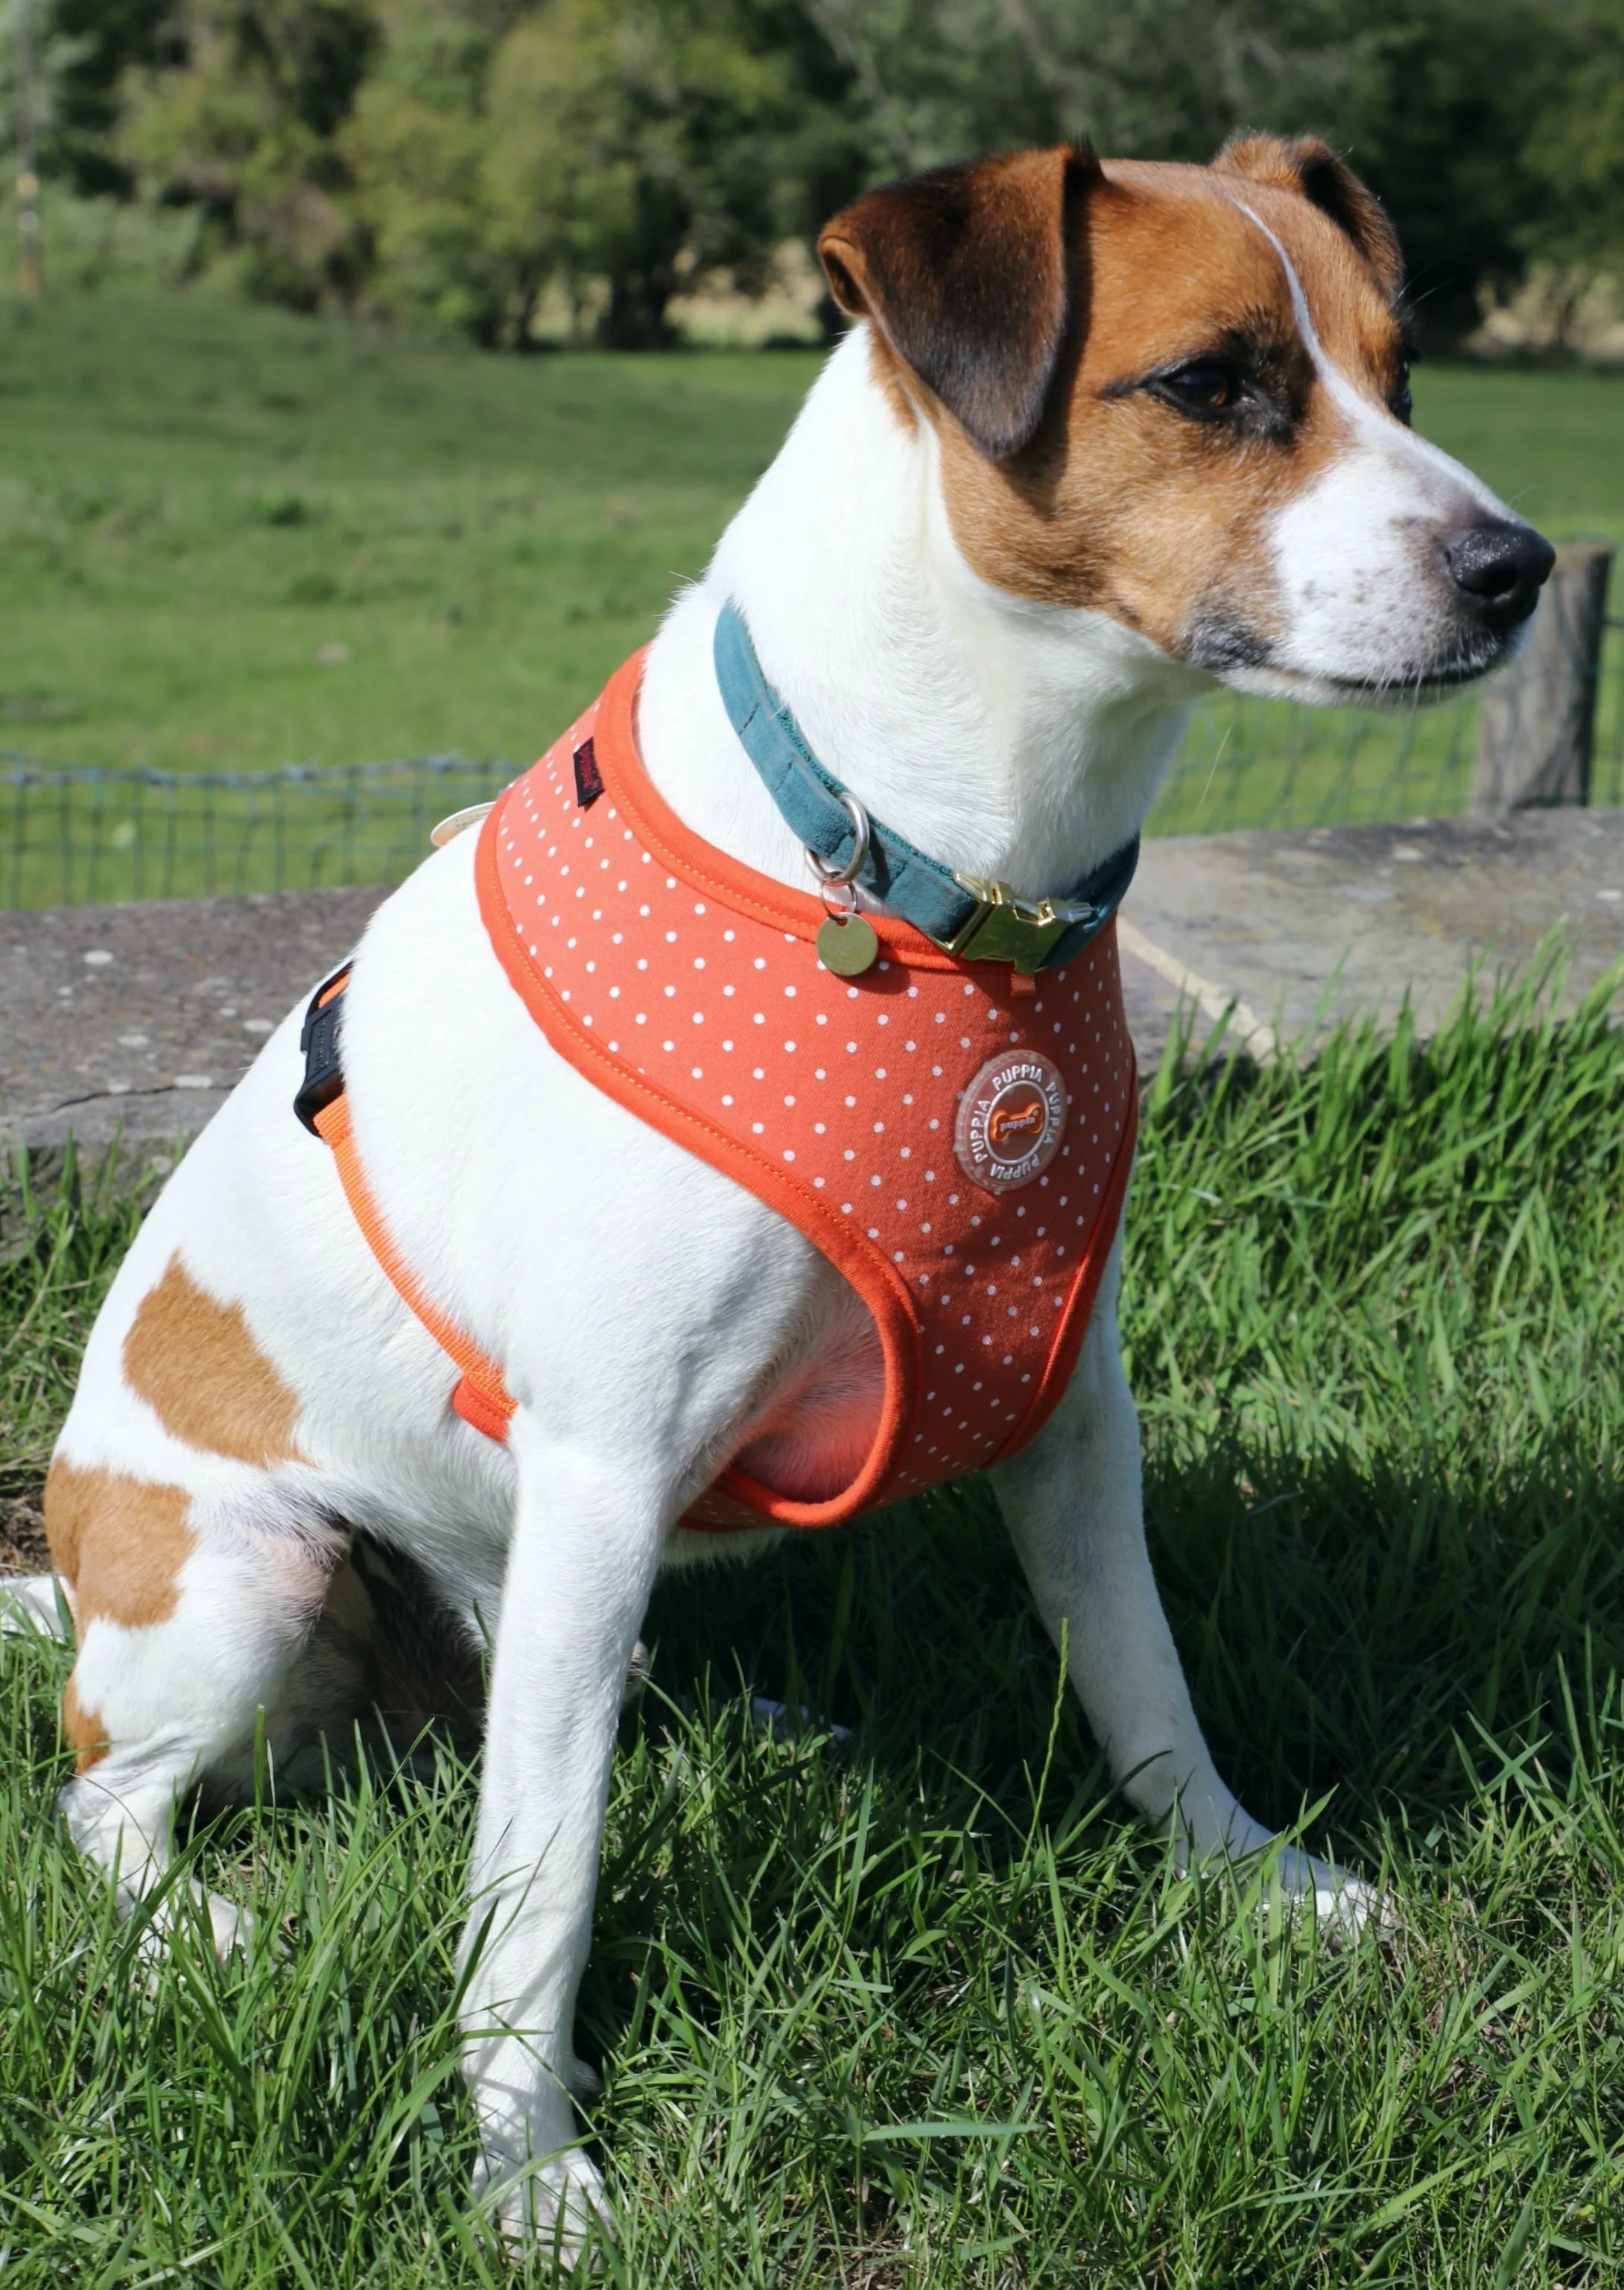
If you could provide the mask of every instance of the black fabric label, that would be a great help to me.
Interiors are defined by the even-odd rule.
[[[596,763],[593,739],[589,735],[573,752],[573,769],[579,805],[588,809],[604,792],[604,783]]]

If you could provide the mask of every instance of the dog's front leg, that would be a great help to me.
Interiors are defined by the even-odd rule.
[[[1203,1737],[1150,1568],[1144,1536],[1138,1419],[1121,1361],[1116,1316],[1121,1248],[1119,1237],[1097,1299],[1091,1325],[1071,1385],[1044,1430],[1027,1450],[992,1474],[1002,1508],[1046,1628],[1057,1644],[1065,1643],[1070,1677],[1116,1779],[1130,1798],[1155,1824],[1175,1822],[1181,1862],[1260,1852],[1272,1843],[1271,1832],[1247,1814],[1220,1779]],[[1318,1913],[1357,1923],[1374,1902],[1368,1887],[1306,1854],[1288,1849],[1281,1854],[1281,1878],[1288,1889],[1313,1895]]]
[[[669,1499],[628,1467],[611,1465],[548,1438],[522,1411],[511,1428],[519,1491],[492,1676],[468,1948],[478,1951],[464,1997],[465,2065],[479,2119],[482,2148],[475,2195],[495,2201],[503,2233],[514,2242],[535,2238],[578,2255],[593,2213],[608,2217],[598,2174],[579,2146],[571,2098],[574,2002],[588,1950],[611,1761],[627,1669],[658,1563]]]

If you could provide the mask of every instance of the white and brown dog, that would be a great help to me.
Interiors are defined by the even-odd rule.
[[[652,1581],[671,1560],[762,1544],[676,1530],[694,1499],[771,1419],[808,1485],[850,1471],[826,1446],[882,1373],[865,1306],[796,1226],[595,1086],[540,1035],[500,965],[476,907],[473,835],[436,852],[379,910],[356,956],[344,1016],[344,1078],[372,1197],[420,1285],[500,1367],[516,1406],[502,1445],[447,1406],[455,1369],[380,1269],[324,1149],[289,1114],[302,1071],[299,1014],[288,1019],[165,1189],[97,1321],[45,1493],[52,1549],[78,1636],[64,1720],[80,1766],[64,1798],[71,1833],[133,1902],[163,1875],[178,1795],[244,1779],[260,1715],[284,1772],[324,1724],[342,1734],[380,1688],[365,1651],[374,1599],[353,1564],[358,1538],[417,1572],[447,1620],[445,1666],[476,1669],[482,1621],[494,1637],[473,1887],[498,1907],[465,2000],[485,2190],[510,2230],[579,2234],[602,2195],[572,2115],[573,2003],[588,1939],[616,1710]],[[818,758],[865,807],[952,869],[1060,895],[1138,832],[1192,697],[1212,685],[1330,704],[1445,693],[1506,658],[1550,564],[1549,548],[1464,468],[1412,434],[1395,238],[1372,196],[1322,145],[1249,139],[1204,167],[1105,162],[1070,148],[991,158],[867,195],[825,229],[821,254],[852,332],[828,362],[782,450],[651,646],[636,717],[648,778],[688,829],[779,885],[805,885],[806,855],[746,757],[717,693],[712,634],[732,598]],[[1015,1547],[1097,1737],[1135,1805],[1199,1854],[1253,1853],[1271,1841],[1224,1787],[1202,1740],[1146,1557],[1137,1420],[1118,1357],[1114,1251],[1070,1387],[1039,1437],[993,1476]],[[1337,1871],[1288,1851],[1284,1878],[1332,1913],[1364,1897]],[[235,1918],[210,1902],[222,1946]]]

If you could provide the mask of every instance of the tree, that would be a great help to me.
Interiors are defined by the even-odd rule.
[[[1544,101],[1534,108],[1525,150],[1526,171],[1539,189],[1518,230],[1522,245],[1531,253],[1580,270],[1624,267],[1624,13],[1614,4],[1592,4],[1583,0],[1568,19],[1564,69],[1550,77]]]
[[[117,156],[116,147],[124,75],[132,68],[155,64],[163,54],[171,0],[55,0],[44,13],[56,64],[49,128],[43,156],[44,167],[84,195],[128,197],[135,188],[132,171]]]
[[[775,244],[808,222],[799,172],[839,145],[843,130],[828,95],[810,84],[820,69],[831,90],[843,92],[844,75],[819,45],[786,36],[801,29],[796,12],[748,0],[548,0],[506,26],[486,30],[470,19],[452,70],[414,17],[397,21],[382,68],[362,95],[344,141],[380,255],[379,292],[467,326],[481,339],[525,341],[540,292],[555,279],[583,307],[596,281],[607,287],[596,330],[605,343],[643,347],[671,339],[668,306],[684,278],[718,271],[749,287],[759,281]],[[853,145],[845,172],[854,188],[859,171]]]
[[[348,200],[348,175],[336,139],[369,66],[378,29],[365,0],[187,0],[169,26],[173,60],[127,74],[116,151],[147,188],[166,204],[204,204],[225,241],[242,246],[250,291],[304,307],[356,292],[367,254]]]
[[[1387,202],[1404,244],[1421,332],[1447,344],[1476,324],[1485,294],[1511,287],[1536,259],[1573,276],[1624,260],[1624,23],[1620,0],[37,0],[45,24],[47,166],[86,189],[129,188],[203,205],[251,290],[300,303],[360,295],[499,344],[530,341],[541,294],[557,284],[604,341],[644,345],[670,339],[673,293],[709,274],[753,290],[784,238],[803,236],[866,184],[975,151],[1088,134],[1103,151],[1200,161],[1239,127],[1318,132],[1351,159]]]

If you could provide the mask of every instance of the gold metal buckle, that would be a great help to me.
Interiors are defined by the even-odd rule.
[[[955,882],[978,901],[977,908],[944,950],[965,959],[1007,963],[1023,975],[1036,975],[1053,946],[1077,923],[1097,919],[1099,909],[1090,901],[1047,899],[1033,901],[1020,896],[1006,884],[955,872]]]

